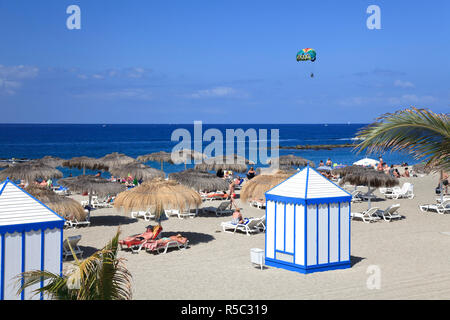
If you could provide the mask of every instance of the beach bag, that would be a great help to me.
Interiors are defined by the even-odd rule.
[[[437,187],[436,187],[435,191],[436,195],[440,195],[441,191],[439,186]]]

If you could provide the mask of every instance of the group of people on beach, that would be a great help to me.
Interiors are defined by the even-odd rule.
[[[407,163],[403,163],[402,166],[406,166],[402,175],[396,167],[392,164],[389,167],[387,163],[383,161],[382,157],[380,155],[379,160],[379,161],[376,167],[376,171],[383,172],[390,176],[394,178],[406,177],[410,177],[411,173],[408,168]]]

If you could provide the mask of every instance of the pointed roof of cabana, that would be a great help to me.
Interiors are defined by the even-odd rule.
[[[340,187],[309,166],[307,166],[296,174],[287,179],[265,193],[267,200],[279,201],[293,203],[304,204],[325,203],[329,202],[350,201],[352,195]]]
[[[59,227],[62,228],[64,224],[64,219],[41,202],[16,185],[11,180],[7,179],[0,184],[0,233],[10,233],[43,229]]]

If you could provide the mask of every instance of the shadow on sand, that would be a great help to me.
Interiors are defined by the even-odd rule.
[[[361,261],[365,259],[365,258],[354,256],[350,256],[350,260],[351,266],[352,267]]]
[[[170,231],[166,231],[162,230],[161,237],[168,237],[180,234],[188,239],[190,245],[194,245],[202,243],[207,243],[211,241],[215,240],[215,237],[209,234],[195,232],[177,231],[176,232]]]
[[[133,218],[127,217],[122,215],[92,216],[92,214],[90,218],[91,226],[117,226],[129,224],[137,222],[138,220]]]

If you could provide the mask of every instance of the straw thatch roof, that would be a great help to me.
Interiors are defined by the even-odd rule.
[[[43,156],[45,157],[38,159],[32,161],[34,161],[39,162],[51,167],[55,167],[54,168],[62,166],[64,159],[58,157],[48,156]]]
[[[247,164],[253,164],[255,163],[243,157],[234,154],[230,155],[226,155],[218,156],[206,159],[205,158],[203,163],[197,164],[195,166],[195,170],[204,171],[216,171],[220,169],[225,170],[229,170],[237,172],[247,172]]]
[[[59,184],[70,189],[71,191],[76,192],[87,192],[90,194],[95,194],[101,196],[105,196],[119,193],[125,189],[125,186],[119,183],[109,181],[103,178],[90,175],[81,175],[74,177],[70,177],[58,180]]]
[[[81,169],[102,170],[108,170],[108,166],[101,161],[100,159],[87,157],[88,156],[83,156],[79,157],[75,157],[71,159],[63,161],[62,166],[64,167]]]
[[[174,164],[186,163],[186,162],[194,160],[202,160],[206,158],[206,155],[197,151],[189,149],[183,149],[181,150],[172,152],[171,155],[171,159]]]
[[[52,191],[44,187],[37,185],[30,185],[24,189],[25,191],[37,199],[45,204],[49,208],[57,213],[65,219],[71,220],[75,219],[80,220],[85,220],[87,215],[87,214],[79,202],[73,199],[66,197],[58,195]]]
[[[99,159],[103,164],[109,167],[110,170],[113,167],[119,167],[128,164],[136,162],[137,161],[133,158],[121,153],[114,152],[109,154],[108,154]]]
[[[348,166],[332,170],[332,173],[336,175],[341,175],[339,176],[343,177],[348,174],[363,174],[377,172],[373,167],[367,167],[356,165],[350,165],[352,166]]]
[[[376,188],[383,187],[392,187],[398,185],[399,183],[398,179],[392,177],[388,175],[383,172],[381,172],[374,170],[369,171],[357,171],[350,173],[346,173],[343,177],[340,183],[342,185],[348,183],[352,185],[356,185],[372,187]]]
[[[4,161],[0,161],[0,169],[7,168],[11,166],[11,163]]]
[[[229,186],[227,182],[224,179],[220,178],[213,174],[203,171],[199,171],[191,169],[186,170],[169,174],[169,179],[177,181],[180,183],[197,191],[214,191],[218,190],[223,191],[228,190]]]
[[[162,171],[152,168],[141,163],[134,160],[134,162],[119,166],[115,167],[111,167],[109,170],[110,173],[116,176],[122,177],[126,177],[130,174],[134,178],[141,180],[148,180],[159,177],[164,178],[166,174]]]
[[[157,178],[152,180],[146,181],[140,185],[130,190],[121,193],[117,195],[114,202],[114,206],[117,208],[122,208],[127,212],[131,210],[146,210],[148,209],[158,215],[165,209],[178,209],[182,211],[191,208],[197,208],[202,202],[200,195],[192,189],[185,186],[173,180],[166,180],[159,178]]]
[[[29,161],[28,162],[20,163],[15,164],[1,171],[0,172],[0,180],[4,180],[8,177],[14,180],[24,180],[30,182],[40,179],[44,179],[55,178],[57,179],[62,177],[63,175],[60,171],[53,167],[48,166],[39,162]]]
[[[303,167],[307,165],[308,163],[311,167],[315,167],[315,163],[312,161],[299,156],[296,156],[292,154],[288,154],[290,155],[284,155],[280,156],[277,158],[270,159],[267,164],[276,164],[278,159],[278,165],[281,166],[294,166]]]
[[[158,162],[164,162],[173,163],[173,162],[171,158],[171,153],[170,153],[163,151],[159,151],[161,152],[157,152],[139,156],[137,158],[138,161],[143,162],[153,161]]]
[[[431,167],[426,165],[426,163],[418,163],[420,164],[416,164],[412,167],[415,172],[422,174],[427,174],[431,173],[434,169]]]
[[[265,174],[261,174],[246,182],[243,186],[240,194],[240,198],[244,201],[255,199],[265,199],[265,192],[266,192],[290,177],[292,174],[287,172],[279,171],[276,173],[271,175]]]

